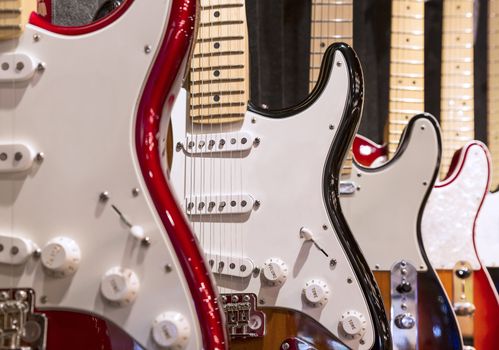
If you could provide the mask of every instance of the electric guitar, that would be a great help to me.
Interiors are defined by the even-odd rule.
[[[251,105],[247,111],[247,64],[244,1],[233,1],[230,6],[224,2],[211,0],[209,4],[201,2],[201,23],[191,68],[189,92],[185,91],[185,100],[175,105],[173,120],[174,149],[170,176],[175,187],[182,196],[185,212],[192,222],[212,269],[224,302],[229,334],[232,338],[231,349],[288,349],[303,346],[319,349],[342,349],[346,346],[357,349],[390,349],[390,338],[379,294],[357,246],[338,208],[337,191],[339,170],[358,123],[362,105],[363,83],[359,61],[349,46],[337,44],[327,50],[316,87],[309,97],[297,106],[279,111],[259,110]],[[244,309],[243,317],[239,317],[231,310]],[[313,156],[304,155],[308,148]]]
[[[474,134],[473,45],[473,19],[474,5],[473,1],[448,1],[444,2],[443,23],[442,71],[441,96],[441,125],[443,130],[444,166],[440,169],[447,169],[445,164],[451,164],[448,173],[444,180],[437,182],[429,198],[422,220],[422,232],[424,244],[431,262],[437,270],[452,302],[463,334],[464,344],[482,350],[499,348],[499,342],[495,334],[499,326],[499,306],[497,292],[491,282],[487,271],[477,256],[475,227],[480,208],[488,191],[490,174],[490,164],[489,155],[485,145],[473,140]]]
[[[36,14],[29,15],[36,5],[30,1],[2,1],[0,13],[0,221],[0,302],[2,316],[0,348],[19,349],[166,349],[224,349],[226,342],[222,318],[211,278],[187,221],[177,205],[162,171],[157,136],[168,115],[181,83],[195,25],[196,2],[184,0],[160,0],[138,1],[126,0],[120,8],[98,21],[82,27],[60,27],[52,25]]]
[[[489,17],[488,26],[488,88],[487,93],[488,145],[491,155],[492,166],[490,191],[485,198],[476,223],[476,237],[477,251],[483,266],[487,267],[487,269],[494,283],[497,290],[499,291],[499,222],[497,213],[499,209],[499,195],[497,191],[499,188],[499,120],[497,116],[499,109],[499,85],[497,81],[499,65],[497,59],[499,52],[499,26],[497,22],[497,16],[499,12],[499,3],[495,0],[489,0],[488,5],[488,13]]]
[[[441,284],[427,257],[421,241],[420,228],[420,219],[433,184],[436,179],[441,153],[440,131],[436,121],[432,116],[423,114],[413,115],[424,111],[424,3],[417,1],[393,1],[392,5],[389,95],[388,145],[387,150],[363,137],[356,137],[353,149],[355,159],[350,177],[344,178],[343,187],[352,190],[340,197],[341,207],[350,227],[374,273],[383,295],[385,307],[390,315],[394,349],[462,349],[460,332],[449,301]],[[435,328],[441,331],[436,337]],[[390,159],[386,162],[386,152]]]

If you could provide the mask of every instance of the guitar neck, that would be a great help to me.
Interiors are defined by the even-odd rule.
[[[390,63],[389,96],[388,141],[389,157],[393,156],[398,146],[403,131],[412,116],[424,112],[424,0],[392,0],[391,36]]]
[[[6,40],[13,39],[20,36],[24,29],[25,24],[28,23],[30,13],[36,10],[36,1],[32,0],[0,0],[0,40]]]
[[[474,0],[445,0],[443,14],[442,63],[441,96],[440,118],[442,131],[443,145],[443,150],[441,170],[442,175],[446,174],[455,151],[474,138],[474,78],[473,61],[474,51],[473,16]]]
[[[310,54],[309,81],[309,91],[313,90],[319,77],[320,69],[323,56],[328,46],[335,42],[344,42],[351,46],[353,45],[353,0],[312,0],[311,9],[311,31]],[[350,150],[342,165],[340,177],[345,178],[350,175],[352,167],[352,155]]]
[[[499,1],[495,0],[489,0],[488,42],[488,95],[487,103],[488,117],[488,144],[492,159],[492,174],[491,189],[495,190],[499,185],[499,80],[499,25],[498,21],[499,13]]]
[[[248,85],[248,65],[246,17],[244,0],[200,0],[201,9],[199,14],[200,22],[190,70],[190,94],[189,101],[191,122],[198,124],[213,124],[237,122],[243,120],[246,111],[249,92]]]
[[[311,9],[311,27],[310,60],[309,91],[312,91],[317,81],[319,75],[322,58],[327,47],[335,42],[344,42],[350,45],[353,45],[353,0],[312,0]]]

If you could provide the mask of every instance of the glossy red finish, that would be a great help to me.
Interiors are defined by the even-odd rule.
[[[369,167],[379,158],[387,155],[387,149],[385,146],[379,145],[367,138],[361,135],[357,134],[354,139],[352,147],[352,151],[356,162],[361,165],[365,167]]]
[[[99,350],[134,350],[135,343],[131,337],[118,327],[99,318],[92,315],[66,311],[43,311],[42,313],[46,315],[48,320],[47,339],[47,350],[88,350],[92,349]]]
[[[74,26],[68,27],[55,25],[50,22],[51,18],[43,17],[36,13],[32,13],[29,20],[29,23],[54,33],[70,36],[82,35],[94,32],[108,26],[122,16],[126,12],[133,2],[135,0],[125,0],[122,5],[108,15],[99,20],[83,26]]]
[[[474,316],[474,347],[478,350],[499,349],[499,339],[496,334],[499,330],[499,302],[495,293],[495,288],[486,272],[483,268],[474,272],[474,302],[476,309]]]
[[[143,176],[151,197],[176,253],[189,286],[200,324],[203,343],[202,348],[208,350],[225,349],[227,345],[223,316],[219,308],[218,296],[202,253],[193,234],[185,216],[178,206],[161,166],[160,147],[157,136],[160,132],[161,118],[168,118],[178,90],[187,59],[195,27],[196,0],[174,0],[172,6],[167,32],[143,92],[137,114],[135,139],[137,155]]]

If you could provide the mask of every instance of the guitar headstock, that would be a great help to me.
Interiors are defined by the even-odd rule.
[[[6,40],[18,37],[22,34],[25,26],[28,22],[30,14],[37,9],[37,0],[0,0],[0,40]]]

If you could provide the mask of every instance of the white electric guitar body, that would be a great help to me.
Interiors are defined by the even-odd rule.
[[[47,349],[132,349],[134,345],[98,344],[92,331],[70,321],[65,312],[91,316],[90,324],[96,332],[107,332],[98,319],[116,325],[138,344],[147,349],[222,349],[224,339],[215,326],[204,332],[202,303],[211,308],[210,318],[218,323],[215,293],[210,297],[210,278],[205,276],[194,289],[192,273],[181,263],[179,243],[190,239],[181,232],[172,245],[173,231],[167,231],[164,212],[156,212],[158,205],[143,174],[144,167],[137,152],[141,119],[139,104],[147,105],[148,77],[153,69],[170,77],[169,84],[154,83],[166,90],[165,97],[174,98],[179,88],[193,31],[196,6],[188,1],[166,0],[128,1],[113,14],[92,26],[73,29],[53,26],[33,14],[37,25],[28,24],[20,36],[0,42],[0,289],[0,307],[11,316],[4,315],[0,348]],[[172,208],[164,207],[176,229],[187,230],[176,216]],[[192,255],[191,266],[205,266]],[[172,40],[178,45],[170,52]],[[172,37],[164,38],[167,30]],[[220,337],[214,341],[206,338]]]
[[[384,348],[388,335],[379,330],[384,317],[375,315],[372,302],[377,293],[364,283],[368,279],[358,275],[359,263],[356,257],[350,259],[349,254],[357,254],[355,243],[351,243],[351,253],[344,244],[350,234],[342,227],[344,220],[335,211],[336,196],[331,200],[331,177],[339,168],[357,125],[361,105],[357,104],[362,87],[359,68],[353,51],[345,45],[335,45],[327,52],[319,86],[306,101],[295,108],[265,115],[253,110],[247,112],[243,122],[223,125],[195,125],[185,121],[187,100],[176,104],[173,114],[174,149],[171,179],[182,199],[185,211],[191,220],[214,273],[221,293],[230,297],[231,293],[251,293],[257,296],[258,306],[283,308],[309,315],[352,349]]]
[[[449,302],[435,272],[429,263],[422,246],[420,231],[421,215],[438,172],[441,150],[440,130],[434,116],[423,114],[411,118],[403,133],[399,145],[393,157],[388,162],[383,155],[372,162],[379,165],[363,166],[355,162],[349,179],[345,178],[346,187],[356,189],[353,193],[345,194],[340,197],[341,207],[349,225],[380,285],[385,298],[385,305],[390,308],[392,333],[394,349],[458,349],[462,347],[459,331]],[[382,149],[365,138],[357,137],[353,151],[356,158],[365,157],[369,149]],[[434,337],[434,327],[439,327],[442,331],[439,337]]]

